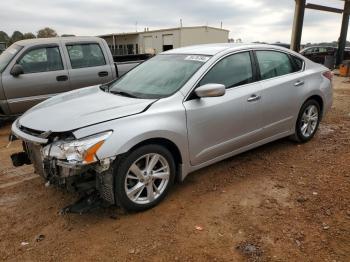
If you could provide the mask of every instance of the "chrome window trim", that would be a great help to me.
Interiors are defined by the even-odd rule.
[[[183,102],[187,101],[189,97],[206,74],[219,62],[223,59],[229,56],[236,54],[253,51],[254,53],[257,51],[271,51],[283,53],[289,56],[293,56],[302,60],[303,64],[302,69],[298,71],[287,74],[281,76],[277,76],[272,78],[262,80],[260,79],[247,84],[242,85],[231,88],[226,89],[226,91],[232,90],[256,83],[263,83],[263,82],[287,76],[292,75],[306,71],[305,70],[305,61],[303,58],[284,50],[277,49],[273,48],[246,48],[248,49],[239,50],[228,53],[223,56],[222,56],[215,60],[212,64],[198,79],[187,94],[184,97],[184,98]],[[254,61],[250,61],[252,62],[252,66],[258,67],[258,64],[255,64]],[[252,68],[253,72],[254,72],[254,69]],[[257,71],[256,67],[255,71]]]
[[[220,57],[216,59],[208,69],[199,77],[195,83],[191,88],[189,92],[185,95],[183,102],[187,101],[189,97],[195,89],[199,83],[208,72],[219,62],[229,56],[236,54],[242,53],[249,52],[253,50],[252,48],[248,48],[250,49],[238,50],[225,54],[225,55]],[[248,85],[249,84],[246,84],[232,88],[230,88],[226,89],[226,91],[237,88],[239,87]],[[253,61],[251,61],[252,65],[252,71],[254,72],[253,66]],[[250,84],[255,83],[258,81],[253,81],[255,82],[249,83]]]

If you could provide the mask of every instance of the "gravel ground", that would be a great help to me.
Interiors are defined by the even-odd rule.
[[[0,128],[0,259],[5,261],[345,261],[350,261],[350,83],[345,82],[345,78],[335,77],[335,99],[333,109],[323,121],[315,138],[307,144],[297,145],[286,138],[221,162],[190,175],[183,184],[175,186],[168,197],[159,206],[142,213],[125,213],[116,208],[101,209],[93,213],[81,215],[61,215],[57,212],[77,197],[53,188],[46,188],[42,180],[34,174],[31,166],[12,168],[9,158],[11,153],[18,151],[21,145],[17,142],[6,148],[11,123]]]

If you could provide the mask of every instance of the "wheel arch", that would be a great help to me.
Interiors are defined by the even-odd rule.
[[[321,117],[323,114],[324,106],[324,102],[323,98],[319,95],[314,94],[316,95],[312,95],[307,98],[302,104],[303,106],[307,101],[312,100],[314,100],[319,104],[321,113]]]
[[[184,157],[178,145],[170,139],[162,137],[152,137],[154,138],[149,138],[141,141],[132,146],[126,153],[126,154],[133,151],[138,148],[143,146],[148,145],[154,144],[163,146],[167,149],[168,149],[174,158],[176,168],[175,181],[178,182],[182,181],[182,173],[183,157]]]

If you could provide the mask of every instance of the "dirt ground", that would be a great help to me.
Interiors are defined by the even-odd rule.
[[[6,261],[350,261],[350,85],[345,78],[335,78],[335,99],[333,109],[323,121],[315,138],[307,144],[298,145],[286,139],[280,140],[206,168],[189,176],[183,184],[175,186],[168,197],[159,206],[142,213],[125,213],[116,208],[109,208],[82,215],[73,214],[61,215],[57,212],[77,197],[54,188],[46,188],[42,180],[34,174],[31,166],[15,168],[11,166],[9,156],[20,148],[18,141],[6,149],[10,123],[0,129],[0,259]]]

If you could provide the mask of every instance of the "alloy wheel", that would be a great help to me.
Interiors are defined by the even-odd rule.
[[[137,204],[147,204],[151,203],[161,196],[166,189],[169,182],[170,176],[170,169],[168,161],[164,157],[159,154],[155,153],[150,153],[142,156],[132,163],[125,177],[125,191],[128,198],[133,202]]]
[[[318,123],[319,117],[319,113],[317,107],[314,105],[308,105],[310,106],[306,107],[302,116],[300,124],[300,131],[302,135],[306,138],[307,138],[313,135],[316,129]]]

